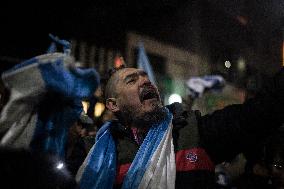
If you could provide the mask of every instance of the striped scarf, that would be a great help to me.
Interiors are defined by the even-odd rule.
[[[175,177],[176,173],[174,149],[172,135],[172,114],[167,110],[167,116],[165,120],[158,124],[153,125],[150,129],[147,135],[139,149],[127,173],[122,186],[123,189],[149,188],[167,188],[171,189],[175,188]],[[76,179],[82,189],[112,188],[115,179],[116,171],[116,148],[115,143],[110,131],[112,124],[111,122],[107,122],[98,132],[96,142],[92,148],[79,170],[77,174]]]

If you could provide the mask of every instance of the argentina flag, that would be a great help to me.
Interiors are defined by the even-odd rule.
[[[46,152],[58,155],[64,158],[64,149],[69,127],[78,119],[82,111],[82,107],[81,100],[90,97],[94,92],[99,84],[99,74],[93,69],[79,69],[74,66],[75,62],[72,57],[65,53],[48,53],[30,59],[19,64],[2,74],[2,79],[5,85],[10,91],[10,99],[2,111],[0,119],[0,133],[4,134],[0,143],[2,146],[6,146],[26,148],[36,151]]]
[[[207,76],[199,77],[192,77],[186,81],[186,85],[189,90],[189,95],[193,97],[191,98],[198,98],[202,96],[204,92],[208,90],[217,91],[222,89],[225,85],[225,81],[223,77],[219,75],[205,75]]]
[[[176,169],[174,149],[172,135],[172,115],[167,108],[167,118],[160,123],[153,125],[150,129],[147,135],[139,149],[124,179],[122,187],[124,189],[139,189],[146,188],[151,189],[160,188],[171,189],[175,188]],[[116,126],[111,122],[106,122],[98,132],[96,137],[96,141],[77,173],[76,180],[79,184],[81,189],[98,189],[102,188],[107,189],[112,189],[116,175],[116,164],[117,158],[115,142],[111,134],[111,127]]]
[[[146,53],[144,47],[142,43],[139,43],[138,50],[138,60],[137,65],[139,69],[143,69],[148,75],[149,78],[152,83],[156,85],[155,75],[154,74],[153,70]]]

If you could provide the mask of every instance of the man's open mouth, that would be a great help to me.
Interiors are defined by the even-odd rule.
[[[143,102],[143,101],[156,98],[156,99],[160,99],[159,98],[158,94],[154,87],[150,86],[148,86],[143,88],[142,89],[142,90],[139,96],[140,97],[140,101]]]

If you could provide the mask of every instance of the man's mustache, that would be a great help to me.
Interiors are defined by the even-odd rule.
[[[145,84],[142,86],[141,87],[139,96],[141,101],[152,98],[159,98],[159,95],[157,90],[156,87],[151,84]]]

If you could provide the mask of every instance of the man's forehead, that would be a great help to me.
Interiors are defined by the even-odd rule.
[[[145,72],[143,70],[135,68],[124,68],[126,69],[119,70],[119,72],[117,74],[117,79],[122,80],[126,78],[127,76],[137,73]]]

